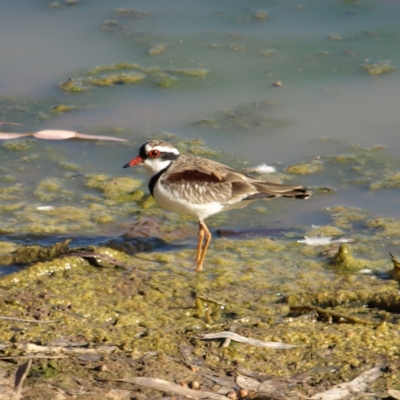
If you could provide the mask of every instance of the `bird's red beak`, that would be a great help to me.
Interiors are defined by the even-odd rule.
[[[144,160],[143,159],[141,156],[137,156],[137,157],[133,159],[123,166],[123,168],[126,168],[141,164],[142,164]]]

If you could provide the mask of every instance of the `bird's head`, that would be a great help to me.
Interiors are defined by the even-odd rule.
[[[140,148],[138,156],[130,161],[124,165],[124,169],[130,167],[137,165],[143,165],[146,169],[149,175],[152,176],[163,170],[169,166],[171,162],[179,157],[179,151],[170,144],[166,142],[158,140],[152,140],[143,144]]]

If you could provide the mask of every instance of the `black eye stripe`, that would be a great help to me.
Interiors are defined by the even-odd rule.
[[[179,156],[180,155],[172,152],[161,152],[161,158],[164,160],[174,160],[178,158]]]

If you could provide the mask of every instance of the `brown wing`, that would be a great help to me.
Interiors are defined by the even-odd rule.
[[[160,179],[160,183],[166,185],[172,190],[176,196],[196,204],[203,204],[216,201],[223,203],[234,203],[240,201],[247,196],[258,192],[251,184],[247,182],[248,177],[216,161],[195,157],[180,156]]]

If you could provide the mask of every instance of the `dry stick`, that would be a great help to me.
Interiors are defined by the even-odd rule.
[[[180,385],[156,378],[146,377],[136,377],[128,379],[106,379],[109,381],[123,382],[135,384],[159,390],[165,392],[170,392],[196,399],[219,400],[226,400],[228,397],[216,393],[205,391],[200,391],[187,388],[183,387]]]
[[[232,339],[230,338],[226,338],[226,339],[222,345],[221,347],[226,348],[224,347],[229,347],[230,344]],[[229,332],[235,332],[239,326],[237,325],[233,325],[229,328]]]
[[[0,355],[0,360],[4,360],[21,359],[51,359],[70,358],[67,356],[45,356],[27,355],[25,356],[7,356],[1,357]]]
[[[56,320],[34,320],[24,319],[16,317],[4,316],[0,316],[0,319],[7,320],[11,320],[20,322],[35,323],[50,323],[59,322]]]
[[[232,332],[226,331],[217,333],[203,334],[195,338],[202,340],[224,339],[228,338],[234,341],[247,344],[258,347],[263,347],[277,349],[290,349],[298,346],[279,342],[267,342],[255,339],[245,337]]]

